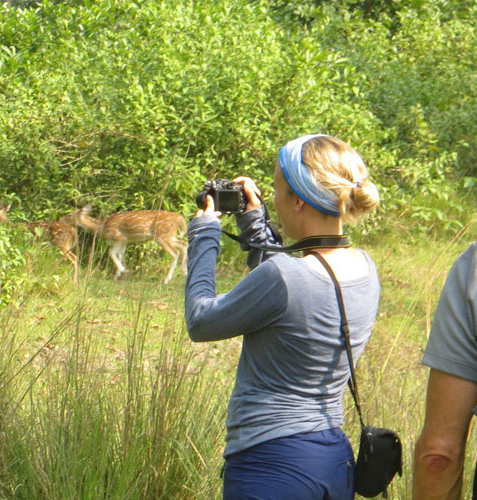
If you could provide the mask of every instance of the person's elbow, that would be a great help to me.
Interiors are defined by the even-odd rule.
[[[202,335],[202,331],[200,329],[192,327],[188,327],[188,331],[189,337],[192,341],[197,343],[204,342],[210,340],[206,338]]]
[[[455,465],[461,464],[464,458],[465,444],[465,440],[449,436],[441,435],[430,436],[424,432],[418,440],[416,448],[416,459],[422,460],[428,466],[430,471],[437,473],[450,468]]]
[[[465,443],[460,442],[444,436],[428,436],[424,434],[417,441],[414,459],[414,477],[413,500],[426,500],[430,496],[438,498],[454,498],[451,492],[459,492],[464,461]]]
[[[204,329],[201,321],[193,316],[186,316],[186,325],[189,337],[193,342],[202,342],[208,340],[204,338]]]
[[[189,337],[193,342],[204,342],[212,340],[211,335],[213,330],[209,322],[200,308],[193,311],[189,311],[186,315],[186,325]]]
[[[446,452],[446,450],[437,449],[433,450],[431,449],[427,451],[424,451],[416,457],[416,464],[427,477],[435,477],[437,478],[444,474],[452,474],[460,470],[462,462],[460,458],[455,456],[451,453]]]

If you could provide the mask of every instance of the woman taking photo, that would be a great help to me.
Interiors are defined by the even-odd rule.
[[[305,136],[291,141],[281,148],[274,176],[274,202],[284,233],[293,240],[328,236],[327,241],[337,241],[324,249],[322,245],[306,250],[303,257],[270,251],[270,246],[279,246],[267,224],[259,190],[250,178],[238,177],[233,181],[243,185],[248,204],[245,212],[236,217],[242,240],[267,246],[267,250],[249,247],[248,264],[253,270],[230,292],[220,295],[215,293],[215,271],[221,231],[219,216],[211,196],[207,196],[206,208],[197,212],[189,227],[189,255],[185,302],[187,327],[192,341],[212,341],[243,336],[242,350],[228,410],[225,456],[224,500],[348,500],[354,497],[354,458],[348,438],[340,429],[343,423],[342,400],[350,373],[344,339],[340,330],[340,313],[333,283],[328,274],[312,252],[320,253],[332,268],[341,285],[350,329],[353,359],[358,360],[370,335],[378,307],[380,286],[375,265],[366,252],[347,246],[343,233],[343,222],[352,222],[379,203],[377,188],[368,178],[367,170],[361,158],[349,145],[333,137],[319,134]]]

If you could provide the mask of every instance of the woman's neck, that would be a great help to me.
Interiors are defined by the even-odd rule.
[[[319,235],[343,235],[343,226],[341,217],[336,217],[318,213],[313,217],[308,217],[303,219],[301,226],[301,230],[302,238]]]

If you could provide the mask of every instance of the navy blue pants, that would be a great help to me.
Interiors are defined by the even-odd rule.
[[[225,468],[223,500],[352,500],[354,496],[354,460],[349,438],[338,428],[318,432],[297,434],[292,436],[270,440],[227,457]]]

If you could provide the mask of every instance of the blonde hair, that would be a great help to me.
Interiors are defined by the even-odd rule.
[[[349,145],[339,139],[329,136],[317,136],[304,143],[302,153],[302,161],[320,185],[337,196],[337,204],[343,218],[346,222],[355,223],[358,217],[376,207],[379,203],[379,195],[377,187],[368,178],[368,171],[363,161],[357,152]]]

